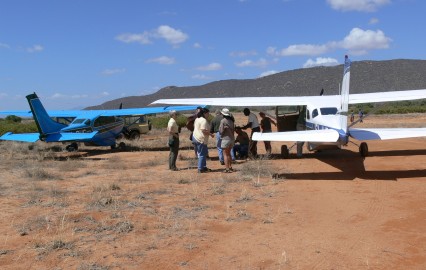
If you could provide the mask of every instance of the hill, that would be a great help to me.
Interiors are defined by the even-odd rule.
[[[143,107],[158,99],[167,98],[223,97],[254,96],[285,96],[318,95],[322,88],[325,90],[325,95],[337,94],[342,79],[343,65],[329,67],[317,67],[291,70],[260,78],[241,80],[225,80],[213,82],[204,85],[183,87],[169,86],[161,89],[155,93],[143,96],[130,96],[109,101],[97,106],[93,106],[86,109],[117,109],[122,102],[124,108]],[[363,61],[353,62],[351,68],[351,93],[363,93],[381,91],[412,90],[426,88],[426,60],[417,60],[397,59],[384,61]]]

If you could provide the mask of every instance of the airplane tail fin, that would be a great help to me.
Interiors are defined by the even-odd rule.
[[[36,93],[31,94],[26,96],[30,107],[35,121],[40,134],[40,140],[44,138],[50,134],[59,132],[63,128],[67,126],[62,124],[61,124],[52,120],[43,106],[41,102]]]
[[[345,57],[344,70],[342,83],[341,90],[341,106],[340,110],[341,118],[341,129],[347,132],[348,127],[347,126],[348,111],[349,99],[350,77],[350,70],[351,62],[347,55]]]

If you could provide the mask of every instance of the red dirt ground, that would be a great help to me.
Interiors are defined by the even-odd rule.
[[[28,159],[32,151],[9,151],[10,145],[2,144],[0,183],[0,269],[426,269],[426,138],[403,140],[369,142],[370,156],[364,160],[359,156],[357,146],[351,144],[343,150],[317,153],[307,153],[300,159],[293,158],[285,160],[276,155],[272,160],[240,161],[232,166],[238,171],[227,175],[217,160],[217,152],[211,148],[208,166],[214,171],[204,174],[197,174],[192,149],[182,149],[177,164],[181,171],[171,172],[166,169],[168,151],[112,152],[108,150],[89,150],[87,156],[74,159],[54,159],[40,154]],[[425,127],[426,115],[370,117],[360,127],[378,126],[386,127],[407,126]],[[273,142],[274,153],[279,153],[280,145]],[[264,153],[264,146],[259,142],[259,152]]]

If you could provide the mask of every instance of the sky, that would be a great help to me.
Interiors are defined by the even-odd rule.
[[[422,0],[176,0],[0,0],[0,110],[29,110],[25,96],[36,91],[47,109],[78,109],[99,104],[122,97],[148,95],[168,86],[196,86],[220,80],[237,79],[254,79],[283,71],[318,66],[328,66],[342,64],[346,53],[354,61],[404,59],[426,59],[426,15],[426,1]]]

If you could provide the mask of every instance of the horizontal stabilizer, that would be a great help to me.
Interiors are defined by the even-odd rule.
[[[426,136],[426,128],[377,128],[373,129],[349,129],[350,136],[356,139],[361,141],[366,140],[381,140],[400,139],[407,138],[422,137]]]
[[[29,142],[35,142],[39,140],[40,133],[31,133],[13,134],[12,132],[8,132],[6,133],[0,137],[0,140],[14,141]]]
[[[98,132],[99,131],[93,131],[95,132],[87,133],[76,133],[68,132],[70,133],[65,132],[52,134],[47,135],[45,139],[46,142],[56,142],[77,141],[82,141],[82,142],[86,141],[90,141]]]
[[[258,141],[292,141],[315,142],[337,142],[339,137],[339,133],[335,130],[331,129],[326,129],[322,130],[315,130],[295,131],[283,132],[263,133],[255,132],[253,135],[253,140]]]

